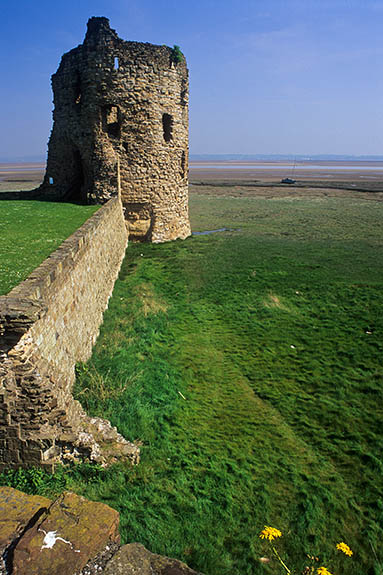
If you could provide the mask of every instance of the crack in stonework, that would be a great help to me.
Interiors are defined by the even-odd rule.
[[[16,547],[19,542],[30,529],[34,527],[42,515],[46,513],[48,509],[43,507],[37,511],[27,524],[18,537],[15,538],[11,543],[5,550],[2,557],[4,562],[5,570],[6,575],[13,575],[13,566],[14,552]]]

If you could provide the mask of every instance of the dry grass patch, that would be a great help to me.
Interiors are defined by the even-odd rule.
[[[167,306],[154,292],[152,285],[149,283],[141,283],[135,287],[135,294],[138,298],[141,304],[140,310],[146,318],[149,315],[155,315],[161,312],[166,313],[167,311]]]
[[[111,333],[108,339],[108,342],[104,342],[101,346],[103,349],[108,350],[108,354],[116,351],[120,348],[122,344],[126,348],[130,346],[134,340],[134,337],[126,338],[124,332],[123,327],[128,325],[129,322],[128,319],[125,322],[121,321],[119,325],[116,330]]]
[[[110,399],[117,399],[122,396],[122,395],[125,390],[128,383],[127,381],[114,381],[111,385],[110,375],[110,371],[104,375],[100,373],[91,365],[82,365],[77,368],[78,372],[86,373],[88,376],[88,386],[78,392],[78,397],[81,397],[82,395],[91,393],[96,394],[99,399],[103,401]]]
[[[281,298],[275,294],[271,293],[270,292],[264,300],[263,303],[266,308],[275,309],[281,309],[281,310],[290,312],[292,311],[290,307],[281,301]]]

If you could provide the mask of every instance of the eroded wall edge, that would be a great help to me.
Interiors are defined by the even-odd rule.
[[[90,356],[124,256],[128,238],[120,198],[114,198],[105,204],[20,284],[5,296],[0,296],[0,467],[39,465],[53,466],[55,462],[73,460],[91,460],[103,464],[123,456],[137,461],[139,451],[137,447],[123,439],[106,420],[88,417],[80,405],[72,396],[76,362],[87,360]]]

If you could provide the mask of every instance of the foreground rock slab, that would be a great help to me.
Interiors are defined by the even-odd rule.
[[[27,495],[10,487],[1,486],[0,489],[0,554],[2,555],[9,544],[22,534],[22,533],[33,520],[45,513],[52,503],[49,499],[43,497]]]
[[[21,537],[24,531],[45,514],[52,503],[51,500],[44,497],[27,495],[10,487],[2,486],[0,489],[0,557],[3,558],[10,546]],[[4,561],[0,566],[0,573],[6,572]]]
[[[120,547],[119,526],[119,513],[104,504],[90,501],[73,493],[65,492],[54,502],[44,497],[28,495],[9,487],[0,487],[0,575],[98,575],[102,574],[109,575],[201,575],[180,561],[152,553],[139,543],[132,543]]]
[[[104,575],[201,575],[196,572],[180,561],[152,553],[145,548],[142,544],[136,543],[132,543],[123,546],[108,563],[103,571]]]
[[[64,493],[50,507],[47,514],[30,529],[22,537],[15,547],[12,561],[13,575],[72,575],[82,569],[90,559],[107,546],[111,542],[119,542],[119,516],[118,512],[103,504],[89,501],[72,493]]]

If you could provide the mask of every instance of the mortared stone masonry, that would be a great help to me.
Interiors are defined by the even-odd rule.
[[[139,448],[127,441],[105,420],[88,417],[79,403],[72,396],[76,362],[85,361],[89,358],[124,255],[128,239],[119,198],[114,198],[103,206],[52,254],[24,281],[4,296],[0,296],[0,468],[34,465],[53,467],[56,462],[90,460],[101,464],[127,456],[135,464],[138,460]]]
[[[40,191],[45,197],[59,200],[68,198],[87,203],[103,203],[112,197],[120,195],[131,240],[142,240],[160,242],[189,237],[188,198],[188,72],[185,59],[179,50],[163,46],[121,40],[110,26],[107,18],[94,17],[89,20],[84,43],[63,55],[58,71],[51,77],[54,97],[53,127],[48,147],[47,171]]]

